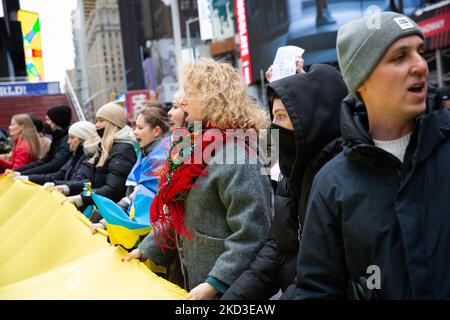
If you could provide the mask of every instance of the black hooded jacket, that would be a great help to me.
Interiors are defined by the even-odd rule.
[[[100,195],[108,198],[117,203],[125,195],[127,187],[125,185],[126,180],[129,173],[133,167],[137,159],[133,146],[129,143],[114,143],[109,154],[108,159],[103,166],[97,166],[100,156],[97,157],[91,168],[90,180],[93,191]],[[69,184],[71,194],[79,194],[83,191],[84,183],[81,181],[75,181]],[[83,203],[82,211],[89,205],[93,204],[93,201],[91,197],[82,195]]]
[[[32,163],[28,164],[17,169],[15,171],[21,172],[22,175],[41,174],[52,173],[57,171],[72,157],[72,153],[67,142],[68,138],[68,128],[58,130],[53,133],[53,138],[48,152],[45,157]]]
[[[328,65],[313,65],[308,73],[297,74],[271,83],[268,88],[268,94],[274,91],[284,104],[294,128],[296,151],[295,160],[289,177],[283,176],[277,187],[275,198],[275,215],[269,238],[266,244],[260,251],[251,265],[232,285],[225,293],[222,299],[268,299],[280,290],[284,291],[293,284],[296,273],[296,264],[299,245],[298,237],[299,233],[299,214],[302,216],[313,177],[323,164],[341,150],[341,143],[339,127],[339,116],[340,102],[347,94],[347,90],[340,74],[336,69]],[[284,298],[290,298],[288,293]]]
[[[310,194],[306,221],[298,263],[296,299],[323,299],[354,298],[347,291],[348,283],[352,281],[363,285],[370,294],[364,294],[364,298],[377,297],[383,299],[450,299],[450,258],[449,260],[450,244],[450,112],[442,108],[434,89],[429,89],[426,111],[415,119],[415,127],[405,154],[403,163],[391,154],[375,146],[367,130],[367,113],[363,104],[349,95],[343,102],[341,121],[342,135],[345,140],[344,152],[338,155],[325,165],[316,176]],[[376,285],[379,278],[378,286],[369,289],[368,283]]]

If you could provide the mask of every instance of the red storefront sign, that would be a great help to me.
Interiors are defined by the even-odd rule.
[[[137,116],[145,107],[148,100],[150,100],[150,91],[148,90],[138,90],[134,91],[130,91],[126,92],[126,98],[127,114],[128,120],[133,121],[135,121]]]
[[[450,46],[450,4],[448,4],[438,7],[431,6],[432,9],[418,9],[412,16],[412,18],[420,27],[425,36],[426,49],[431,50],[443,48]]]
[[[247,23],[246,10],[245,0],[235,0],[235,8],[238,30],[240,53],[242,73],[245,81],[248,84],[252,84],[252,74],[250,56],[250,51],[248,33]]]

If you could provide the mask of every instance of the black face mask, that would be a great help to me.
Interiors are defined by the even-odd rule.
[[[99,135],[102,139],[104,134],[105,128],[100,128],[102,129],[98,129],[96,130],[98,135]]]
[[[43,127],[43,133],[48,135],[52,135],[53,134],[53,130],[51,126],[47,123],[45,123]]]
[[[279,156],[279,162],[280,170],[284,176],[289,178],[292,172],[292,171],[296,156],[296,145],[295,140],[294,131],[285,128],[272,123],[271,125],[271,129],[278,129],[279,135],[279,142],[278,146]]]

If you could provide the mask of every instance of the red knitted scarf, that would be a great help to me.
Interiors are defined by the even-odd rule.
[[[174,141],[167,158],[162,165],[158,174],[160,179],[158,192],[153,201],[150,210],[150,217],[153,227],[155,240],[162,249],[166,248],[173,249],[176,247],[175,234],[192,239],[192,236],[187,229],[184,223],[184,201],[191,188],[199,185],[193,183],[197,177],[207,174],[204,153],[205,148],[212,143],[223,143],[225,136],[223,132],[219,139],[216,135],[209,135],[208,132],[195,131],[189,133],[189,137],[181,137],[178,140]],[[168,244],[167,240],[171,240],[172,244]],[[186,143],[190,139],[190,143]]]

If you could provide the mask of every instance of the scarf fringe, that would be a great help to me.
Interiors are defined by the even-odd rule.
[[[202,164],[197,164],[192,161],[190,164],[182,163],[175,168],[171,167],[172,159],[176,157],[173,154],[176,144],[169,152],[169,156],[164,162],[158,173],[160,179],[159,186],[159,190],[152,203],[150,209],[150,219],[153,226],[155,240],[164,252],[164,248],[171,249],[175,249],[176,245],[176,235],[185,237],[191,240],[193,237],[187,229],[184,223],[184,201],[190,190],[199,185],[192,182],[197,178],[207,174],[207,170],[205,170],[206,164],[202,158]],[[213,139],[213,141],[202,141],[201,146],[202,153],[208,145],[217,140]],[[202,136],[192,133],[191,141],[195,146],[195,142]],[[191,154],[191,160],[195,159],[195,154]],[[173,245],[169,244],[169,240]]]

